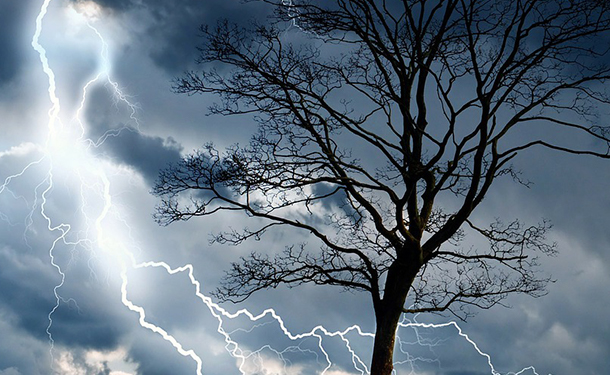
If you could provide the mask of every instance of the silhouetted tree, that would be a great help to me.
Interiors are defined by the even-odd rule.
[[[221,152],[209,144],[161,173],[153,193],[162,198],[155,217],[161,225],[228,210],[262,219],[260,228],[217,234],[216,241],[235,245],[282,225],[300,229],[319,239],[320,247],[290,244],[280,256],[254,253],[234,265],[216,294],[225,300],[240,301],[259,290],[283,284],[291,286],[306,283],[334,285],[370,293],[377,322],[370,374],[391,374],[397,325],[403,313],[448,312],[465,319],[471,312],[469,305],[485,309],[500,303],[510,292],[541,296],[549,279],[537,271],[536,254],[554,254],[555,246],[545,240],[547,221],[529,227],[519,221],[476,223],[471,217],[497,179],[505,176],[526,185],[510,162],[523,151],[536,147],[609,159],[609,129],[600,124],[600,108],[609,103],[608,86],[609,11],[603,2],[588,0],[295,0],[291,3],[262,0],[277,9],[268,23],[242,28],[223,20],[214,28],[201,27],[205,42],[199,49],[202,72],[191,72],[176,81],[175,90],[180,93],[212,93],[221,98],[209,111],[221,115],[252,115],[259,128],[247,146],[235,145]],[[475,232],[489,241],[489,247],[475,248],[461,245],[464,235]],[[450,202],[451,210],[438,202]]]

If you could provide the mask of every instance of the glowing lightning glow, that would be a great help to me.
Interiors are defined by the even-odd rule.
[[[165,329],[148,321],[145,309],[128,298],[128,269],[160,268],[170,275],[186,273],[195,290],[194,295],[202,301],[217,322],[216,330],[224,339],[226,351],[239,361],[239,371],[244,375],[249,371],[245,368],[249,358],[259,355],[263,349],[270,349],[282,359],[284,353],[294,350],[319,356],[316,351],[301,348],[300,344],[278,351],[267,344],[254,351],[246,350],[231,336],[238,332],[247,332],[270,323],[262,320],[269,317],[278,325],[285,337],[294,342],[313,337],[317,342],[317,347],[325,361],[321,374],[327,373],[333,366],[330,354],[325,347],[324,338],[339,337],[349,353],[354,370],[363,375],[370,373],[365,363],[356,352],[347,336],[352,333],[371,340],[375,334],[364,332],[357,324],[342,330],[330,330],[321,325],[317,325],[307,332],[296,334],[290,331],[282,318],[271,307],[256,315],[245,309],[230,313],[201,292],[201,283],[194,277],[194,267],[189,264],[174,269],[162,261],[137,262],[133,253],[122,244],[113,240],[113,236],[106,234],[105,224],[116,209],[113,205],[110,180],[101,165],[91,153],[91,148],[99,147],[108,137],[117,136],[129,127],[106,131],[97,141],[85,139],[86,127],[82,114],[87,103],[89,90],[103,80],[109,85],[117,101],[131,108],[130,119],[139,131],[140,124],[136,115],[138,109],[120,89],[118,84],[110,79],[110,60],[108,56],[108,45],[99,31],[88,21],[87,26],[97,37],[101,44],[100,58],[101,62],[100,68],[82,87],[81,99],[74,118],[79,127],[78,137],[65,140],[64,128],[60,120],[60,101],[56,91],[56,77],[49,64],[46,51],[40,42],[43,21],[47,13],[51,0],[44,0],[36,19],[36,27],[31,45],[38,54],[43,71],[48,79],[48,94],[51,104],[48,114],[48,134],[43,157],[30,163],[19,173],[6,177],[0,188],[0,195],[13,180],[20,177],[30,168],[47,160],[50,167],[45,177],[35,188],[35,197],[41,196],[40,213],[46,223],[47,231],[58,234],[52,242],[48,252],[51,265],[60,277],[60,281],[53,289],[55,304],[48,315],[48,325],[46,329],[50,344],[50,353],[52,361],[55,341],[52,336],[53,316],[62,303],[77,303],[72,299],[66,299],[59,294],[66,281],[66,273],[55,259],[58,244],[96,246],[114,258],[120,264],[121,292],[121,301],[126,308],[138,314],[140,326],[157,334],[171,345],[180,354],[193,360],[196,364],[196,375],[203,375],[203,359],[192,349],[188,349]],[[75,175],[79,176],[78,165],[93,174],[101,187],[99,194],[102,207],[94,221],[95,235],[71,241],[68,237],[72,228],[70,224],[56,221],[46,209],[54,185],[55,169],[68,168],[62,164],[65,160],[63,154],[68,143],[72,153],[70,157],[77,166]],[[477,344],[454,322],[433,324],[405,321],[400,323],[400,328],[440,328],[453,326],[461,337],[471,344],[478,354],[485,357],[492,375],[501,375],[494,367],[488,354],[480,350]],[[254,324],[253,328],[230,331],[225,330],[225,321],[245,317]],[[539,375],[532,366],[511,375],[518,375],[530,370]],[[32,207],[28,227],[32,222],[31,217],[38,206],[36,200]],[[296,16],[290,13],[292,25],[300,28],[296,21]],[[291,8],[292,0],[281,0],[284,5]],[[80,213],[88,217],[83,206]],[[81,202],[85,200],[81,189]]]
[[[56,151],[54,142],[58,133],[56,125],[59,121],[60,101],[56,94],[56,88],[55,75],[49,64],[44,47],[39,42],[42,31],[42,22],[48,10],[50,0],[45,0],[36,19],[36,29],[32,42],[33,48],[38,52],[43,69],[48,78],[49,84],[48,92],[52,105],[49,115],[49,138],[47,142],[47,155],[52,161],[54,154],[48,150]],[[65,284],[66,274],[56,262],[54,253],[57,244],[61,241],[67,244],[66,237],[72,227],[68,224],[63,223],[54,226],[50,217],[44,209],[47,202],[47,196],[53,187],[53,166],[52,162],[47,177],[39,186],[46,183],[46,188],[42,194],[41,214],[47,222],[48,230],[52,232],[58,231],[62,233],[53,242],[49,250],[49,255],[51,263],[61,277],[60,282],[53,289],[56,303],[48,315],[49,323],[46,330],[50,343],[50,354],[53,361],[54,340],[51,331],[53,320],[53,315],[60,306],[60,302],[65,301],[59,294],[59,289]],[[119,89],[117,84],[110,80],[107,53],[107,45],[98,30],[88,23],[88,27],[93,30],[102,42],[102,50],[101,55],[104,63],[100,72],[96,74],[94,78],[88,81],[83,88],[82,100],[76,114],[77,119],[81,129],[81,139],[84,135],[85,129],[80,115],[85,105],[88,89],[105,74],[119,100],[127,104],[131,109],[131,118],[139,125],[135,116],[136,107],[129,102],[126,97]],[[121,274],[122,280],[122,302],[131,310],[140,313],[140,324],[144,327],[150,329],[159,334],[176,348],[180,354],[193,358],[197,363],[197,372],[201,375],[202,361],[192,350],[186,352],[174,338],[161,328],[146,322],[144,309],[132,303],[126,296],[127,279],[126,272],[126,267],[122,261],[123,267]],[[96,226],[99,243],[103,245],[104,241],[101,223],[107,215],[111,207],[110,184],[107,178],[100,169],[98,177],[103,181],[104,191],[103,195],[104,201],[104,207],[96,221]],[[96,147],[103,143],[107,137],[118,133],[106,132],[98,141],[92,144]],[[22,173],[7,178],[1,188],[2,189],[14,178],[22,174]],[[73,155],[78,157],[83,155]]]

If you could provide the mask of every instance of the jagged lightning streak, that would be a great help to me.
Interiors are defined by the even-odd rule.
[[[479,355],[485,358],[489,367],[491,375],[503,375],[499,372],[498,372],[492,363],[492,359],[489,354],[481,350],[476,342],[469,337],[455,321],[451,321],[443,323],[423,323],[415,321],[411,321],[405,318],[399,324],[399,328],[412,328],[416,330],[418,341],[420,340],[419,334],[416,329],[419,328],[429,328],[438,329],[448,327],[452,327],[457,331],[458,335],[468,342],[475,350]],[[519,375],[531,370],[534,375],[539,375],[534,366],[528,366],[517,372],[509,372],[505,375]],[[431,346],[435,346],[433,343]]]
[[[333,366],[329,356],[322,344],[322,335],[328,337],[340,337],[351,355],[354,369],[362,374],[369,374],[367,366],[351,347],[350,341],[346,338],[347,334],[353,331],[363,337],[374,338],[374,333],[365,332],[357,325],[353,325],[342,331],[330,331],[320,324],[316,326],[308,332],[295,334],[288,330],[284,321],[271,307],[256,315],[245,309],[239,310],[235,313],[231,313],[212,301],[210,297],[204,295],[201,291],[201,284],[194,276],[193,266],[189,264],[178,268],[172,268],[164,262],[146,262],[135,265],[136,268],[142,268],[155,267],[164,269],[167,273],[172,275],[183,272],[187,272],[189,280],[195,288],[195,294],[208,308],[210,312],[218,321],[217,331],[223,335],[227,344],[227,348],[233,356],[242,360],[242,367],[245,362],[246,358],[237,343],[233,341],[228,333],[224,330],[222,317],[233,319],[241,316],[245,316],[255,323],[266,316],[271,316],[279,325],[283,333],[291,340],[297,340],[309,337],[318,337],[319,348],[325,357],[327,364],[321,374],[325,373]],[[502,375],[494,366],[490,355],[480,349],[477,343],[469,337],[455,321],[451,321],[444,323],[423,323],[415,321],[410,321],[405,318],[399,324],[399,328],[429,328],[438,329],[448,327],[452,327],[457,331],[458,335],[468,342],[478,354],[486,359],[491,375]],[[517,372],[509,372],[505,375],[520,375],[530,370],[535,375],[540,375],[533,366],[528,366]],[[438,359],[419,358],[409,358],[407,362],[419,361],[430,362],[438,362]],[[436,346],[436,344],[425,344],[421,342],[418,333],[418,344]],[[395,365],[403,364],[403,361],[396,361]],[[245,373],[240,365],[240,372]]]
[[[70,224],[54,220],[45,208],[54,184],[54,168],[62,168],[54,163],[56,157],[60,157],[67,142],[62,139],[64,127],[60,119],[60,101],[56,91],[55,75],[49,64],[46,51],[40,42],[43,21],[47,13],[51,0],[44,0],[36,20],[36,28],[32,41],[32,46],[39,56],[43,71],[48,79],[48,91],[51,107],[48,113],[48,136],[43,157],[27,165],[22,172],[7,177],[0,187],[0,194],[12,180],[19,177],[29,168],[48,159],[50,166],[46,177],[35,189],[41,191],[40,213],[45,220],[49,231],[58,234],[48,250],[50,262],[60,276],[60,281],[53,289],[56,303],[48,315],[49,323],[46,330],[49,338],[51,358],[53,354],[54,340],[52,334],[53,315],[62,303],[76,301],[63,298],[59,292],[66,280],[66,274],[56,261],[55,251],[59,243],[74,245],[82,244],[92,248],[92,244],[116,258],[121,267],[121,302],[130,310],[138,314],[138,321],[141,326],[157,334],[172,345],[179,354],[196,362],[197,375],[203,375],[203,359],[192,349],[188,349],[166,330],[148,321],[145,309],[128,299],[128,269],[161,268],[171,275],[186,273],[195,290],[195,296],[201,300],[217,322],[217,331],[224,339],[227,351],[239,361],[239,371],[245,375],[248,371],[245,366],[248,359],[258,355],[263,349],[270,349],[280,357],[288,350],[316,353],[296,345],[280,351],[265,345],[256,350],[247,350],[231,337],[234,332],[225,330],[225,321],[245,317],[258,326],[269,323],[257,323],[270,316],[289,340],[296,341],[308,338],[317,340],[318,348],[325,362],[321,375],[327,373],[333,366],[331,355],[324,346],[324,339],[328,337],[339,337],[351,357],[353,369],[362,375],[370,373],[366,364],[355,351],[347,335],[353,332],[367,339],[374,337],[373,333],[365,332],[356,324],[341,331],[328,329],[321,325],[317,325],[307,332],[295,334],[288,329],[286,324],[274,309],[269,308],[256,315],[245,309],[230,313],[201,292],[201,284],[194,276],[194,267],[190,264],[173,269],[166,262],[137,262],[133,253],[121,243],[116,243],[106,233],[104,222],[108,220],[114,208],[112,200],[110,180],[90,152],[91,148],[99,147],[109,137],[119,135],[121,131],[130,130],[127,126],[107,131],[97,140],[85,139],[86,125],[82,119],[82,113],[87,103],[89,90],[104,79],[112,89],[117,101],[126,104],[131,110],[130,118],[139,130],[136,107],[120,89],[118,84],[110,79],[110,63],[108,55],[108,46],[101,34],[94,26],[87,22],[87,26],[95,33],[101,44],[100,58],[102,62],[100,69],[83,87],[80,104],[76,111],[75,118],[79,128],[78,137],[67,140],[77,145],[73,157],[77,162],[88,163],[101,186],[100,198],[103,206],[94,221],[95,233],[93,237],[69,241],[68,236],[72,228]],[[501,375],[492,364],[490,356],[479,349],[478,345],[465,334],[455,322],[432,324],[403,321],[400,328],[440,328],[453,326],[461,337],[471,344],[478,354],[486,358],[492,375]],[[521,374],[529,370],[538,375],[532,366],[511,375]],[[297,15],[291,15],[293,25],[301,29],[296,21]],[[291,1],[283,0],[284,5],[291,6]],[[33,209],[38,207],[35,201]],[[396,365],[402,364],[397,360]],[[82,213],[87,216],[83,208]]]
[[[42,32],[42,23],[48,11],[51,0],[45,0],[36,19],[36,27],[32,42],[32,46],[39,56],[43,71],[48,78],[48,94],[53,107],[49,110],[48,135],[46,147],[46,155],[51,161],[51,166],[45,179],[37,186],[47,185],[41,195],[40,213],[47,222],[47,229],[52,232],[60,231],[60,235],[54,240],[49,250],[50,262],[60,276],[60,281],[53,289],[56,302],[48,315],[48,325],[46,330],[50,344],[50,354],[53,362],[54,340],[51,331],[53,323],[53,315],[65,300],[59,294],[59,289],[65,284],[66,274],[55,260],[55,251],[57,244],[61,241],[67,244],[77,244],[65,240],[71,228],[70,224],[62,223],[54,225],[52,220],[45,210],[48,193],[53,189],[53,151],[66,146],[65,144],[56,144],[57,139],[60,135],[58,127],[60,110],[60,102],[57,92],[55,74],[49,64],[45,48],[39,43]],[[76,117],[81,131],[78,141],[82,141],[85,133],[85,127],[81,119],[81,113],[86,103],[88,89],[105,75],[119,100],[127,104],[131,109],[130,118],[139,125],[135,116],[136,108],[119,89],[118,84],[110,80],[107,51],[108,46],[97,29],[87,22],[88,27],[96,34],[101,41],[102,45],[101,57],[103,62],[101,70],[90,80],[83,87],[82,99],[76,113]],[[139,321],[142,326],[160,334],[176,348],[180,354],[193,358],[197,363],[197,372],[201,375],[202,361],[192,350],[186,351],[172,336],[162,329],[150,323],[146,322],[144,309],[128,300],[126,292],[127,280],[125,261],[121,259],[122,301],[130,310],[138,312],[141,316]],[[110,182],[102,170],[98,169],[98,177],[103,181],[103,209],[96,220],[97,241],[103,249],[105,240],[103,236],[102,223],[107,216],[112,204],[110,193]],[[108,131],[96,142],[89,141],[95,148],[105,141],[107,137],[119,134],[122,129],[118,131]],[[32,162],[21,173],[8,177],[0,189],[4,189],[12,179],[23,174],[27,168],[37,162]],[[76,158],[84,157],[88,161],[91,155],[72,155]]]
[[[44,72],[48,78],[48,90],[49,96],[52,106],[48,113],[49,117],[48,127],[49,129],[49,138],[47,141],[47,147],[56,133],[56,124],[60,110],[60,104],[59,99],[56,94],[56,88],[55,75],[49,64],[46,51],[39,41],[42,31],[42,21],[47,13],[50,0],[44,0],[42,7],[36,19],[36,26],[35,33],[32,39],[32,46],[39,56],[42,66]],[[51,359],[53,355],[54,340],[50,330],[53,322],[52,316],[59,306],[61,299],[57,291],[63,286],[65,279],[65,274],[60,267],[55,261],[54,250],[57,242],[64,239],[71,227],[66,224],[60,224],[54,227],[51,220],[45,213],[46,194],[49,192],[53,185],[53,173],[50,169],[46,179],[47,187],[42,194],[41,214],[46,219],[49,231],[60,231],[61,235],[54,240],[49,252],[51,264],[61,276],[61,280],[59,284],[55,286],[53,290],[56,301],[55,305],[48,315],[49,322],[46,331],[50,341],[50,349]]]
[[[240,370],[244,375],[243,367],[246,357],[239,346],[223,328],[223,317],[230,319],[234,319],[245,315],[251,322],[256,322],[267,316],[271,316],[278,324],[284,335],[293,341],[313,337],[318,338],[318,347],[323,354],[326,360],[326,366],[322,372],[323,374],[332,367],[332,362],[329,354],[324,348],[322,335],[328,337],[340,337],[345,344],[352,357],[355,368],[362,374],[369,373],[364,363],[350,346],[349,340],[345,336],[350,332],[354,331],[363,336],[373,337],[373,334],[364,332],[358,325],[351,326],[342,331],[331,331],[321,325],[316,326],[306,333],[295,334],[289,331],[283,319],[278,315],[274,309],[269,308],[258,314],[253,314],[246,309],[241,309],[234,313],[230,313],[219,305],[213,302],[211,298],[205,295],[201,291],[201,284],[194,276],[194,271],[193,266],[189,264],[178,268],[172,268],[167,264],[163,262],[145,262],[134,266],[140,268],[156,267],[161,268],[171,275],[187,271],[190,282],[195,288],[195,294],[208,308],[210,312],[218,321],[217,331],[224,336],[227,350],[236,358],[241,360]],[[276,354],[280,354],[276,350]]]

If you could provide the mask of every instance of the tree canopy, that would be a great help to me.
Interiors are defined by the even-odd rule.
[[[537,254],[554,254],[556,246],[544,237],[551,224],[544,220],[534,225],[499,218],[489,223],[477,223],[472,215],[497,179],[506,178],[528,185],[511,161],[534,147],[610,159],[610,129],[602,121],[610,99],[607,90],[610,11],[603,2],[588,0],[357,0],[280,2],[261,0],[277,10],[268,21],[243,28],[223,19],[214,27],[202,26],[203,44],[199,46],[201,71],[191,71],[174,82],[178,93],[216,94],[220,99],[209,111],[217,116],[249,115],[259,126],[248,145],[234,145],[220,152],[211,143],[161,172],[153,192],[161,198],[155,219],[162,224],[233,210],[260,219],[258,228],[217,234],[215,240],[234,245],[286,225],[309,233],[319,241],[319,246],[289,244],[281,255],[254,253],[232,266],[216,296],[239,302],[258,290],[280,285],[325,284],[368,292],[372,300],[377,324],[371,374],[389,374],[392,370],[392,353],[397,322],[402,313],[446,311],[465,319],[470,313],[469,305],[488,309],[513,292],[542,296],[549,278],[537,271]],[[464,239],[467,234],[483,236],[490,246],[471,247]]]

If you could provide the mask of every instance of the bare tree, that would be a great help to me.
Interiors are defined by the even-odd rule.
[[[502,302],[509,293],[544,294],[548,278],[538,272],[536,254],[554,254],[555,246],[544,239],[550,224],[525,225],[520,221],[476,223],[472,212],[480,205],[495,180],[505,177],[527,185],[510,162],[518,155],[534,147],[609,159],[610,129],[601,125],[599,113],[610,101],[607,91],[610,14],[604,2],[587,0],[356,0],[279,2],[263,0],[278,10],[268,23],[242,28],[223,20],[214,28],[201,27],[205,42],[199,49],[203,71],[187,73],[175,82],[178,93],[212,93],[221,97],[210,113],[222,115],[252,115],[259,128],[248,145],[230,147],[221,153],[210,144],[162,172],[153,192],[162,198],[155,217],[161,225],[228,210],[243,212],[261,227],[219,234],[214,238],[221,243],[238,244],[250,238],[259,238],[269,229],[288,226],[308,232],[321,243],[316,248],[291,243],[281,255],[254,253],[233,265],[217,294],[225,300],[240,301],[259,290],[283,284],[291,286],[306,283],[334,285],[370,293],[377,323],[370,374],[391,374],[397,325],[403,313],[449,312],[463,319],[471,313],[470,305],[485,309]],[[472,249],[461,241],[468,234],[477,234],[488,240],[490,245]],[[450,210],[440,202],[450,202]]]

